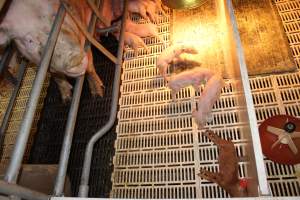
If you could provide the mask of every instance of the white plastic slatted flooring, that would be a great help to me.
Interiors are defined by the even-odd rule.
[[[163,49],[161,44],[154,38],[146,38],[145,42],[151,49],[151,53],[147,55],[142,48],[139,52],[138,57],[134,58],[132,50],[126,49],[121,88],[120,109],[118,115],[117,138],[115,145],[116,151],[114,159],[114,172],[112,178],[113,187],[111,193],[111,197],[116,198],[205,198],[228,197],[227,193],[215,184],[201,179],[196,175],[201,166],[216,172],[218,166],[217,161],[218,154],[216,146],[202,136],[191,116],[191,112],[199,95],[191,88],[186,88],[180,91],[176,97],[180,100],[176,103],[172,103],[169,90],[165,85],[163,79],[159,76],[155,66],[156,59]],[[265,119],[276,114],[288,114],[300,117],[300,72],[280,75],[273,75],[250,78],[250,82],[257,118],[259,124]],[[213,112],[213,122],[208,127],[225,139],[232,138],[239,156],[244,156],[246,140],[243,136],[244,125],[239,120],[239,108],[236,90],[227,79],[230,86],[222,91],[221,97],[214,107]],[[295,175],[295,166],[279,165],[265,158],[265,165],[267,170],[269,185],[274,196],[300,196],[300,187],[299,180]],[[298,68],[300,67],[300,0],[291,1],[277,0],[276,4],[284,25]],[[158,24],[160,33],[167,41],[170,37],[169,18],[162,18]],[[240,177],[247,177],[246,162],[240,162]],[[138,23],[145,23],[141,19]],[[140,19],[133,17],[134,21]]]

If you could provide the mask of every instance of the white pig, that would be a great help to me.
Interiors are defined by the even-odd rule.
[[[184,53],[195,54],[199,53],[198,52],[194,47],[190,45],[181,44],[177,44],[169,47],[162,52],[158,58],[156,64],[160,74],[166,79],[166,76],[167,70],[172,61],[177,60],[175,59],[180,59],[180,55]]]
[[[153,37],[151,36],[157,37],[166,47],[166,44],[164,40],[158,33],[157,26],[151,23],[143,24],[137,24],[133,22],[130,20],[126,20],[126,28],[125,30],[134,34],[141,37]]]
[[[60,5],[60,0],[12,0],[10,7],[0,26],[0,46],[4,46],[13,41],[20,53],[30,61],[38,65],[41,60],[42,53],[45,47],[55,16]],[[64,79],[64,75],[71,77],[77,77],[83,75],[87,70],[87,74],[91,91],[94,94],[103,95],[103,83],[97,75],[94,68],[91,50],[84,52],[83,48],[84,46],[85,38],[78,29],[70,16],[66,15],[62,28],[57,41],[50,65],[50,71],[56,74],[60,74],[60,76],[56,79],[61,91],[63,100],[67,100],[70,98],[69,94],[72,87],[66,80],[59,80]],[[78,15],[78,18],[87,26],[92,13],[85,0],[69,0],[68,2]],[[60,85],[61,81],[64,84]]]
[[[217,75],[212,76],[207,82],[198,102],[198,111],[194,110],[192,113],[192,115],[195,119],[198,125],[198,127],[202,127],[208,122],[211,120],[210,117],[212,109],[217,100],[218,100],[221,93],[221,89],[223,88],[225,83],[224,82],[223,78],[219,75],[215,74]]]
[[[213,107],[213,106],[219,97],[221,92],[221,90],[224,86],[224,81],[222,77],[218,74],[209,69],[200,67],[196,67],[196,68],[173,75],[169,78],[167,78],[168,82],[168,86],[171,90],[172,99],[175,100],[176,98],[176,93],[183,88],[189,86],[193,86],[196,91],[200,91],[200,85],[206,82],[204,90],[201,95],[198,104],[198,111],[194,110],[192,114],[199,126],[204,126],[207,121]]]

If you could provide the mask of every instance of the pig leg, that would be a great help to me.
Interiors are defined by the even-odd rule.
[[[73,86],[69,83],[64,75],[56,74],[54,76],[54,80],[57,84],[60,92],[63,103],[67,103],[67,102],[71,101],[72,97],[72,90]]]
[[[138,47],[141,46],[145,49],[148,54],[150,51],[148,47],[146,45],[142,39],[137,36],[135,38],[131,38],[131,41],[129,45],[132,46],[133,50],[134,48],[134,52],[135,58],[138,54]]]
[[[153,35],[155,35],[155,37],[156,37],[162,42],[164,47],[168,46],[167,45],[167,44],[164,40],[162,36],[161,36],[157,33]]]
[[[174,88],[170,87],[171,91],[171,93],[172,101],[175,102],[176,100],[176,95],[179,91],[180,89],[175,88],[173,87]]]
[[[145,19],[148,20],[149,19],[147,13],[146,8],[143,6],[141,6],[139,14]]]
[[[200,91],[200,83],[198,84],[199,83],[195,83],[194,85],[193,83],[193,87],[196,92],[200,92],[201,90]]]
[[[143,18],[147,20],[149,19],[147,15],[146,4],[142,1],[129,1],[128,4],[128,11],[132,13],[136,13],[140,14]]]
[[[199,126],[204,126],[206,122],[208,122],[209,119],[212,120],[211,116],[211,112],[213,107],[220,95],[222,88],[224,85],[224,81],[221,76],[215,75],[214,76],[210,78],[206,84],[206,85],[203,92],[200,97],[198,104],[198,111],[193,110],[192,114],[193,116],[196,120]]]
[[[166,17],[167,16],[163,8],[163,6],[161,0],[152,0],[152,3],[153,1],[156,5],[156,8],[158,11],[162,13],[162,15]]]
[[[210,172],[210,171],[204,169],[200,169],[200,173],[197,175],[200,176],[202,178],[207,180],[211,182],[218,183],[220,182],[220,178],[219,173]]]
[[[87,72],[87,78],[91,92],[92,95],[94,96],[98,95],[102,97],[103,97],[104,93],[104,87],[103,83],[97,74],[94,67],[93,63],[93,59],[91,50],[90,49],[87,53],[88,57],[89,65],[88,63]]]
[[[221,144],[223,140],[216,134],[212,131],[208,130],[207,130],[202,134],[205,136],[209,139],[215,144],[217,145],[217,146]]]

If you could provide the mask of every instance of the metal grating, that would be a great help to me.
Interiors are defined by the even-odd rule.
[[[228,194],[215,184],[201,179],[196,175],[201,167],[214,171],[218,170],[218,164],[217,159],[218,155],[216,147],[201,134],[191,117],[191,110],[197,106],[196,101],[200,96],[190,87],[183,89],[176,95],[179,100],[175,103],[171,101],[170,92],[163,80],[158,74],[155,65],[157,56],[163,49],[161,44],[155,38],[145,38],[144,40],[151,49],[151,53],[146,56],[144,50],[140,49],[137,58],[133,57],[133,51],[127,48],[124,55],[125,59],[123,69],[120,104],[120,109],[118,114],[117,137],[115,144],[116,151],[114,159],[114,172],[112,176],[113,187],[112,185],[111,197],[116,198],[209,198],[228,197]],[[286,74],[278,75],[259,76],[250,78],[250,83],[257,119],[259,124],[267,118],[276,114],[289,114],[300,117],[300,72]],[[247,140],[245,136],[246,127],[240,119],[239,112],[243,107],[237,103],[239,95],[231,80],[226,80],[227,87],[223,89],[221,97],[214,106],[212,114],[213,120],[207,126],[223,138],[227,139],[231,138],[235,145],[237,153],[242,160],[239,164],[239,173],[241,177],[248,177],[247,162],[245,156]],[[269,185],[274,196],[300,196],[299,176],[297,179],[295,166],[279,165],[265,158]],[[296,63],[300,68],[300,1],[279,0],[275,2],[284,25]],[[170,41],[170,17],[162,19],[158,24],[160,34]],[[145,21],[133,15],[132,19],[140,23],[145,23]]]
[[[113,185],[111,197],[118,198],[192,198],[227,197],[227,194],[214,184],[201,179],[196,175],[201,167],[217,170],[217,148],[203,137],[191,117],[192,109],[196,107],[196,100],[201,96],[190,87],[183,89],[177,94],[178,102],[172,102],[170,92],[162,78],[158,74],[155,64],[157,56],[162,52],[164,46],[155,39],[144,38],[152,52],[145,56],[142,49],[135,59],[131,50],[127,49],[123,66],[120,106],[120,110],[118,114],[117,139],[115,144],[116,152],[114,159],[114,172],[112,178]],[[213,120],[209,126],[224,138],[232,138],[236,145],[236,150],[239,156],[244,157],[246,140],[243,136],[243,125],[239,118],[238,93],[229,80],[227,82],[228,87],[223,89],[222,95],[214,107],[213,114]],[[161,34],[169,41],[170,36],[169,27],[170,16],[162,20],[158,25]],[[247,176],[246,166],[248,162],[240,162],[240,176]],[[131,18],[140,23],[145,23],[135,16]]]
[[[107,121],[109,116],[112,94],[112,84],[114,77],[115,68],[113,63],[104,55],[93,48],[94,62],[97,73],[101,78],[105,86],[105,93],[104,97],[93,97],[90,92],[87,81],[85,80],[81,97],[72,145],[68,168],[68,175],[70,178],[72,188],[72,195],[76,196],[78,193],[85,151],[87,143],[90,139]],[[60,94],[54,81],[50,81],[50,83],[38,127],[38,132],[34,142],[34,145],[31,151],[29,163],[34,164],[58,164],[61,150],[70,103],[63,104],[61,100]],[[114,152],[113,146],[116,136],[115,125],[109,132],[96,143],[93,154],[93,158],[91,172],[89,196],[98,197],[108,197],[111,187],[112,159]],[[117,48],[117,43],[111,36],[101,38],[104,45],[114,54],[116,54]]]
[[[20,89],[16,99],[16,101],[9,121],[7,130],[5,134],[2,148],[2,152],[0,166],[0,171],[3,171],[7,166],[9,162],[14,146],[16,139],[26,106],[30,93],[35,76],[36,72],[36,66],[28,65],[22,81]],[[24,157],[24,163],[29,159],[29,152],[33,144],[33,139],[37,130],[38,122],[40,117],[40,113],[43,107],[45,97],[47,93],[47,89],[49,82],[49,75],[48,75],[44,84],[38,104],[30,135],[26,151]],[[10,99],[10,95],[11,91],[5,91],[6,96],[1,96],[0,105],[1,121]]]

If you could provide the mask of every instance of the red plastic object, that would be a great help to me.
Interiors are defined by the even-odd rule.
[[[240,179],[239,186],[240,184],[240,187],[244,189],[247,188],[248,183],[247,179],[243,178],[244,179]]]
[[[278,136],[272,133],[267,130],[268,126],[277,127],[275,128],[283,129],[287,123],[288,122],[293,123],[295,126],[295,132],[300,132],[300,119],[296,118],[292,116],[284,115],[276,115],[266,120],[259,126],[259,130],[262,149],[264,155],[271,160],[278,163],[283,164],[290,164],[288,165],[296,164],[300,163],[300,138],[292,138],[292,139],[298,150],[297,154],[293,153],[289,146],[287,144],[281,143],[280,143],[272,148],[272,145],[278,141]],[[289,133],[293,135],[293,132]]]

